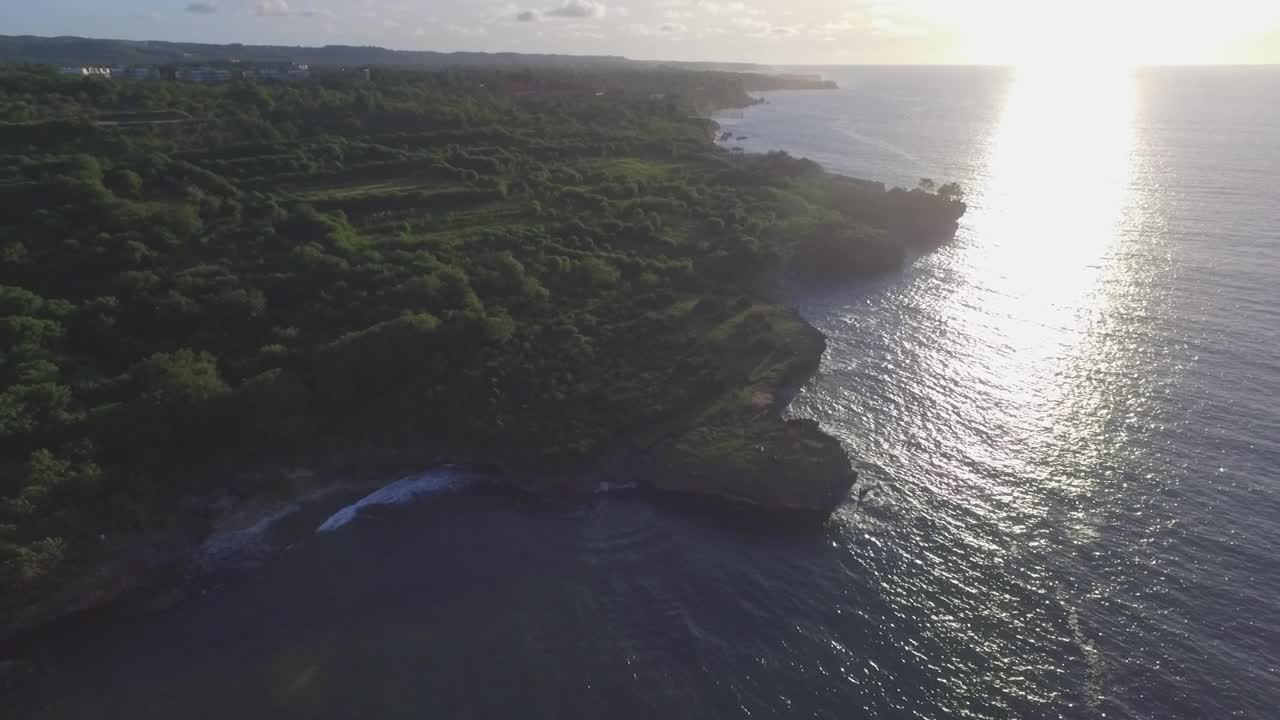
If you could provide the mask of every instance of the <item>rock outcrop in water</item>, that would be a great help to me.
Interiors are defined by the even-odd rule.
[[[771,357],[764,358],[751,378],[691,421],[688,427],[661,440],[651,448],[636,468],[644,484],[660,491],[716,498],[773,510],[798,512],[825,518],[843,502],[857,477],[839,441],[824,433],[812,419],[785,419],[782,414],[795,392],[817,370],[825,347],[825,337],[793,312],[778,309],[771,319],[773,332],[786,340]]]

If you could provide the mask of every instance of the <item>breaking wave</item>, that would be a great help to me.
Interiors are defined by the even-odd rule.
[[[433,496],[459,489],[465,485],[468,479],[465,473],[454,468],[441,468],[424,473],[408,476],[383,487],[332,514],[328,519],[317,528],[316,533],[332,532],[342,528],[354,520],[365,507],[407,504],[425,497]]]

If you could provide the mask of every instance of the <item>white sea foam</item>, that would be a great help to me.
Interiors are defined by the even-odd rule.
[[[363,508],[374,506],[397,505],[409,503],[422,498],[441,494],[460,488],[467,481],[462,473],[453,469],[445,468],[403,478],[381,488],[336,512],[317,528],[318,533],[336,531],[353,521]]]
[[[255,563],[267,550],[267,533],[277,522],[300,511],[302,507],[294,502],[278,507],[244,514],[238,524],[234,521],[228,523],[226,527],[215,532],[203,543],[195,560],[196,566],[208,569],[230,565]]]

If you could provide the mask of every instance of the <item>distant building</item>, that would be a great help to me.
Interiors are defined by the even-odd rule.
[[[158,67],[154,66],[131,66],[126,73],[126,79],[137,80],[158,80],[163,77]]]
[[[157,80],[161,79],[161,74],[158,67],[151,65],[135,65],[133,66],[117,66],[112,68],[112,77],[116,79],[123,79],[140,81],[145,80]]]
[[[232,79],[232,72],[226,69],[204,66],[187,66],[178,68],[175,74],[175,78],[180,81],[198,83],[216,83],[227,82]]]
[[[260,82],[284,82],[302,80],[310,78],[310,69],[308,65],[300,65],[289,63],[276,63],[258,66],[254,72],[254,77]]]
[[[274,82],[283,81],[287,75],[286,66],[278,64],[262,65],[255,68],[253,72],[253,77],[262,82]]]
[[[59,69],[59,74],[69,76],[92,77],[96,77],[108,79],[112,77],[112,68],[96,66],[65,66]]]

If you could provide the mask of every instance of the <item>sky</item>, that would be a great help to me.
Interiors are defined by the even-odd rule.
[[[67,0],[0,0],[0,34],[73,35],[130,39],[292,45],[351,44],[440,51],[470,50],[622,55],[637,59],[741,61],[769,64],[938,63],[1054,64],[1089,63],[1104,65],[1280,62],[1280,0],[519,0],[512,2],[477,0]]]

